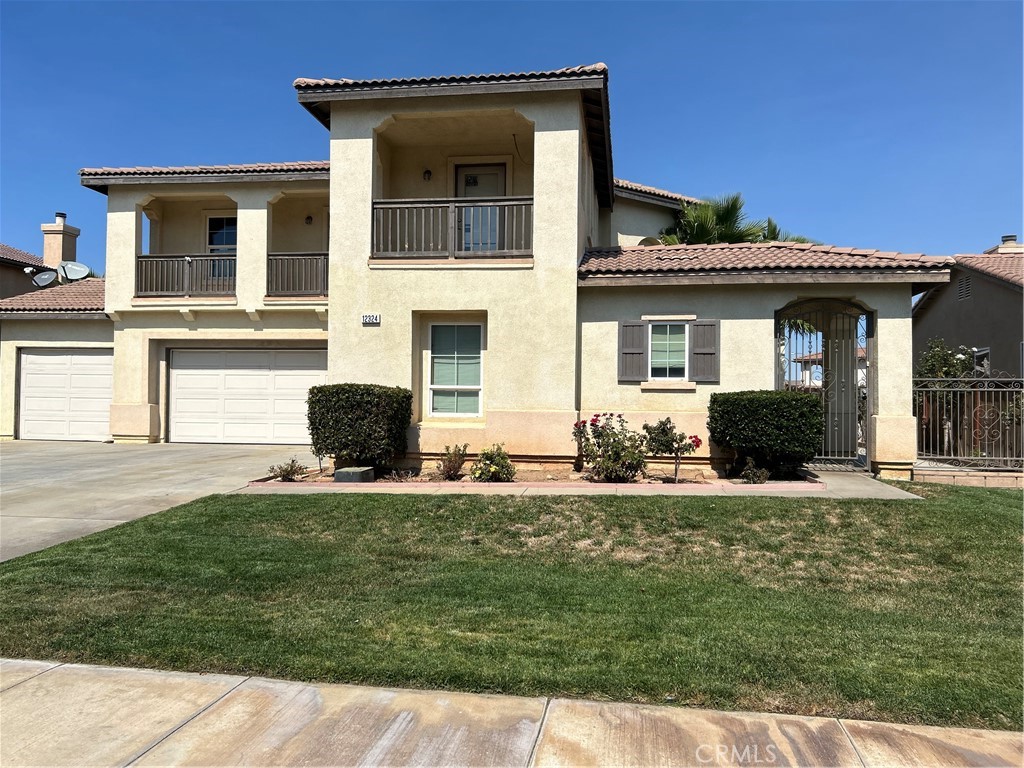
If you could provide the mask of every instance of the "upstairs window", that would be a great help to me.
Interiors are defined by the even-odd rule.
[[[209,215],[207,219],[206,248],[207,253],[213,255],[219,254],[232,255],[236,253],[237,241],[237,216]]]
[[[430,411],[432,416],[481,416],[481,368],[482,326],[478,324],[437,324],[430,327]]]

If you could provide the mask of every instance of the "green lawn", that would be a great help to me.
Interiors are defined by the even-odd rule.
[[[0,656],[266,675],[291,679],[582,697],[1015,729],[1022,728],[1022,544],[1020,492],[914,485],[928,499],[918,502],[702,497],[689,498],[400,496],[364,495],[214,496],[0,565]]]

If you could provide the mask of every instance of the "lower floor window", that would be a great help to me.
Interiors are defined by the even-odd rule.
[[[674,322],[670,323],[650,323],[649,379],[674,379],[682,380],[686,378],[687,335],[687,323]]]
[[[435,324],[430,327],[430,411],[432,415],[478,416],[481,412],[481,366],[482,326],[478,324]]]

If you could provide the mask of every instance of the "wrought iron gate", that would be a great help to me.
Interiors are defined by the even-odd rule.
[[[868,454],[871,402],[870,391],[870,360],[874,332],[872,315],[863,308],[850,302],[832,299],[813,299],[793,303],[776,313],[776,340],[778,347],[778,364],[776,374],[776,388],[811,393],[820,397],[825,419],[825,432],[820,450],[813,463],[817,466],[832,469],[867,469],[870,464]]]

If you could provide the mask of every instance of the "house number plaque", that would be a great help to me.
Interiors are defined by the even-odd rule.
[[[374,313],[372,314],[362,314],[362,325],[366,326],[371,325],[381,325],[381,315],[378,313]]]

